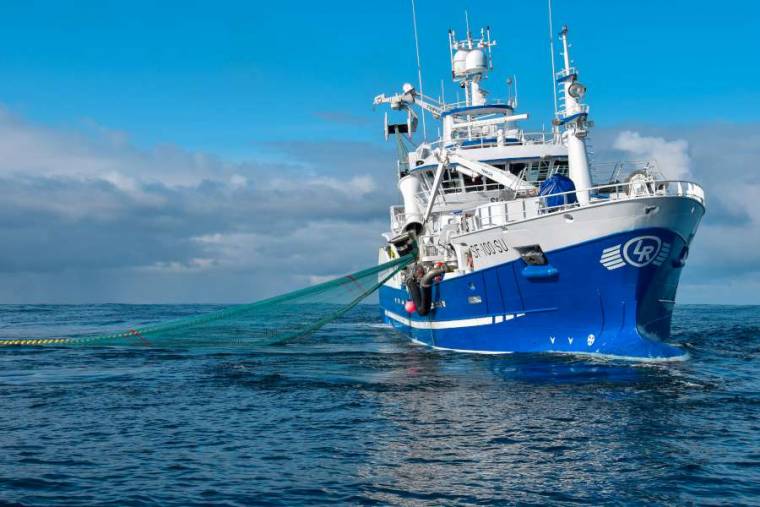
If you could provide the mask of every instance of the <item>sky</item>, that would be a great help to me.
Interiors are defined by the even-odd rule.
[[[94,1],[62,2],[29,0],[3,3],[0,27],[0,303],[199,302],[225,303],[250,301],[374,264],[388,221],[388,207],[401,201],[395,187],[394,147],[382,137],[382,112],[371,109],[372,97],[417,80],[410,2]],[[760,68],[757,64],[754,29],[760,14],[760,1],[653,1],[619,2],[554,0],[555,31],[569,24],[572,56],[589,91],[596,160],[650,158],[705,185],[709,206],[682,279],[678,301],[691,303],[760,304],[760,211],[754,205],[760,198],[760,124]],[[449,81],[447,29],[464,32],[464,9],[469,11],[472,28],[490,24],[495,40],[494,71],[485,86],[494,98],[505,96],[507,76],[517,75],[520,110],[531,114],[525,128],[537,131],[550,122],[552,106],[546,6],[545,1],[475,2],[417,0],[424,92],[434,95],[454,100],[458,89]]]

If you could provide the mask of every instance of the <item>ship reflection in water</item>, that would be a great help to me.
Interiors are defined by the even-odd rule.
[[[490,362],[489,369],[498,376],[507,381],[513,381],[532,382],[538,384],[581,384],[605,382],[619,384],[635,382],[641,380],[642,369],[628,364],[603,363],[559,356],[549,357],[538,355],[525,354],[507,358],[501,357]]]
[[[717,484],[709,485],[722,466],[708,457],[724,444],[716,419],[727,421],[724,408],[711,401],[722,382],[693,362],[665,365],[580,359],[570,356],[535,354],[477,356],[443,352],[424,352],[420,349],[414,352],[414,367],[398,372],[400,383],[415,382],[418,388],[377,393],[379,419],[393,422],[376,440],[378,444],[360,469],[362,479],[373,483],[373,499],[383,503],[480,503],[499,499],[511,503],[593,503],[646,501],[670,503],[696,500],[704,495],[718,495]],[[745,417],[733,434],[753,441],[750,419]],[[740,468],[729,474],[748,490],[754,490]],[[735,463],[748,452],[730,444]],[[753,411],[745,406],[739,411],[747,415]]]

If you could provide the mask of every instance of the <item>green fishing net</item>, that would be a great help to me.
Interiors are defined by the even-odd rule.
[[[374,292],[385,282],[414,260],[414,254],[409,254],[380,265],[299,290],[249,304],[231,306],[220,310],[162,322],[145,324],[107,334],[82,334],[63,337],[40,337],[21,339],[0,339],[0,346],[51,346],[140,345],[160,347],[184,347],[207,346],[216,347],[269,345],[309,334],[344,314]]]

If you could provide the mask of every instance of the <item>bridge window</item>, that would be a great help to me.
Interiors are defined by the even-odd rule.
[[[450,191],[454,191],[462,185],[459,179],[459,175],[454,173],[450,169],[445,169],[442,177],[441,186],[444,192]]]
[[[569,169],[567,160],[558,159],[554,161],[552,174],[560,174],[564,176],[568,176]]]
[[[529,164],[527,164],[523,162],[514,162],[509,164],[509,172],[515,176],[519,176],[526,167]]]

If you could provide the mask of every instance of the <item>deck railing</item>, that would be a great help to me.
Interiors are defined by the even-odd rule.
[[[470,135],[464,135],[456,139],[448,140],[438,140],[430,143],[429,148],[434,149],[440,147],[448,147],[459,145],[464,149],[484,148],[496,146],[500,145],[495,133],[491,132],[483,133],[476,133],[474,132]],[[556,142],[552,132],[541,131],[527,132],[519,130],[515,138],[506,135],[501,145],[506,146],[514,146],[528,144],[555,144]]]
[[[473,104],[468,104],[467,101],[456,101],[458,102],[446,103],[442,106],[442,111],[447,112],[455,109],[459,109],[473,106]],[[496,99],[494,100],[489,100],[487,104],[485,104],[486,107],[496,105],[494,106],[506,105],[510,104],[508,100],[500,99]]]
[[[701,186],[693,182],[681,180],[639,180],[625,183],[611,183],[593,186],[589,188],[566,192],[487,203],[457,212],[462,218],[461,232],[471,232],[488,227],[499,226],[562,211],[575,210],[591,206],[601,205],[612,202],[653,197],[688,197],[703,205],[705,200],[704,190]],[[403,206],[395,206],[390,209],[392,231],[396,233],[400,232],[405,222]],[[577,202],[578,193],[588,193],[590,198],[589,203],[584,206]]]
[[[688,197],[704,205],[705,196],[703,188],[696,183],[680,180],[641,180],[624,183],[614,183],[598,185],[585,189],[501,202],[485,204],[474,209],[474,217],[478,223],[474,224],[476,229],[524,220],[556,212],[603,204],[608,202],[628,200],[651,197]],[[578,193],[588,193],[590,198],[589,203],[584,206],[577,202]]]

